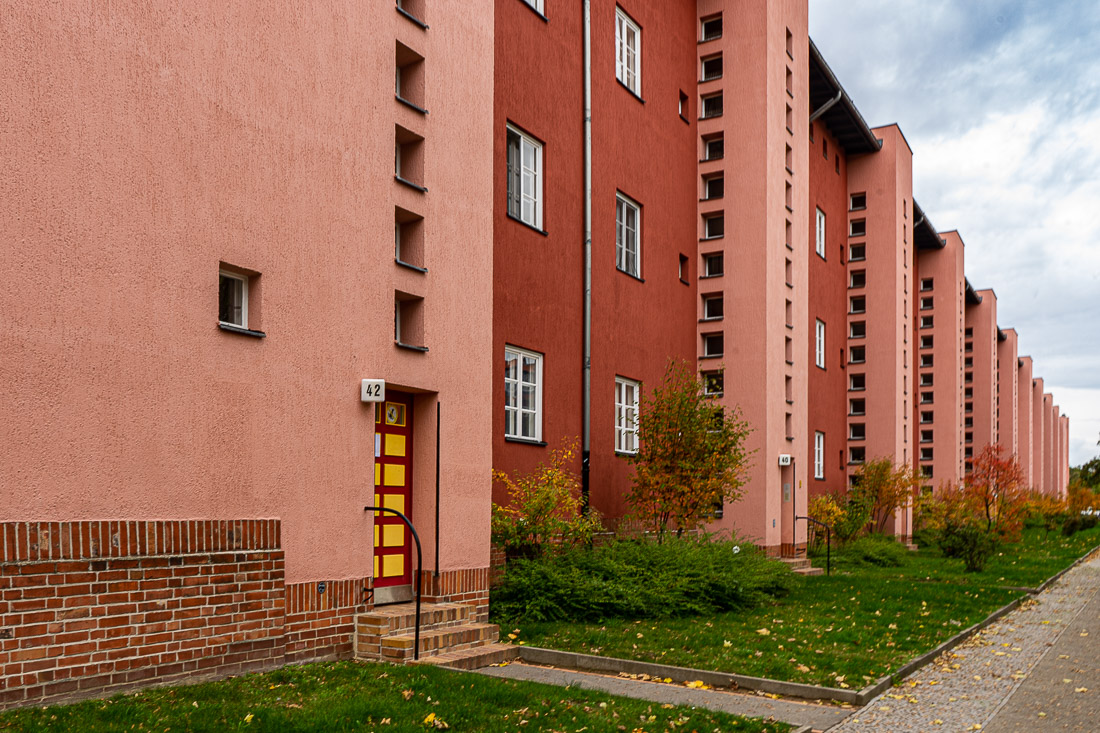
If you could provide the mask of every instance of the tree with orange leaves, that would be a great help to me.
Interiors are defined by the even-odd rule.
[[[964,480],[963,491],[971,508],[984,523],[987,531],[994,532],[1004,540],[1015,541],[1019,539],[1024,519],[1028,511],[1027,491],[1022,470],[1014,456],[1005,456],[1000,445],[988,445],[973,459],[973,468]]]

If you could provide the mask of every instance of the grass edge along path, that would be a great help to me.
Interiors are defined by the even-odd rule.
[[[926,576],[927,564],[918,568],[919,577],[884,578],[889,569],[877,568],[863,577],[859,574],[802,579],[790,596],[777,603],[747,611],[669,620],[607,621],[600,624],[530,623],[512,629],[512,634],[529,646],[759,678],[856,691],[915,668],[912,663],[953,640],[963,631],[972,631],[1004,608],[1023,597],[1020,589],[1005,585],[996,565],[983,584],[973,584],[976,578],[950,574],[942,580]],[[1058,544],[1077,554],[1060,558],[1062,567],[1047,578],[1044,585],[1090,555],[1097,539],[1091,530],[1071,542],[1057,537]],[[1007,546],[1010,558],[1016,546]]]
[[[588,690],[493,678],[422,665],[397,666],[383,663],[347,661],[290,666],[269,672],[192,685],[149,689],[132,694],[51,707],[24,708],[0,713],[0,731],[114,731],[118,730],[319,731],[355,730],[394,733],[446,730],[483,732],[526,731],[650,732],[665,731],[746,731],[750,733],[787,733],[792,727],[780,722],[745,718],[715,711],[660,704]]]

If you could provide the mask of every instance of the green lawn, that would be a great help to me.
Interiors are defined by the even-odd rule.
[[[698,709],[666,706],[584,690],[497,679],[425,666],[398,666],[376,663],[339,662],[299,666],[217,682],[144,691],[136,694],[69,705],[11,711],[0,714],[0,730],[81,732],[112,731],[369,731],[387,732],[448,730],[477,732],[516,731],[706,731],[788,732],[789,726]]]
[[[520,626],[517,637],[528,645],[801,682],[859,689],[871,681],[892,672],[1021,595],[1005,586],[1034,586],[1065,567],[1100,542],[1100,527],[1066,538],[1054,533],[1045,539],[1042,530],[1028,530],[1022,543],[1006,546],[982,573],[966,574],[960,560],[943,558],[934,547],[904,554],[903,567],[862,566],[843,555],[834,556],[833,576],[801,577],[792,593],[776,602],[751,610],[659,621],[610,620],[600,623],[528,623]],[[823,567],[824,557],[814,562]]]

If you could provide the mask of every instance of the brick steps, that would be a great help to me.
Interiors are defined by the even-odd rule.
[[[510,661],[519,657],[520,653],[519,647],[511,644],[495,643],[488,645],[450,652],[422,658],[419,664],[432,664],[447,668],[469,670]]]
[[[493,624],[474,622],[475,607],[458,603],[424,603],[421,608],[420,641],[420,662],[470,669],[498,662],[510,658],[504,650],[512,648],[508,645],[498,644],[499,627]],[[414,602],[381,607],[356,617],[355,657],[394,662],[412,662],[414,657],[416,612]]]

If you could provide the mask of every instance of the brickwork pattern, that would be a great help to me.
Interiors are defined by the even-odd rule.
[[[356,615],[370,609],[369,598],[370,578],[348,580],[324,581],[324,591],[317,581],[287,585],[285,606],[286,660],[289,663],[350,658],[353,654]]]
[[[281,665],[284,655],[284,562],[277,520],[237,520],[233,521],[147,521],[17,522],[0,523],[0,708],[104,694],[145,684],[201,676],[221,676]]]
[[[471,621],[483,623],[488,621],[490,568],[480,568],[448,571],[441,572],[437,578],[432,571],[422,571],[421,579],[422,585],[422,597],[425,602],[440,603],[462,603],[475,607]]]

